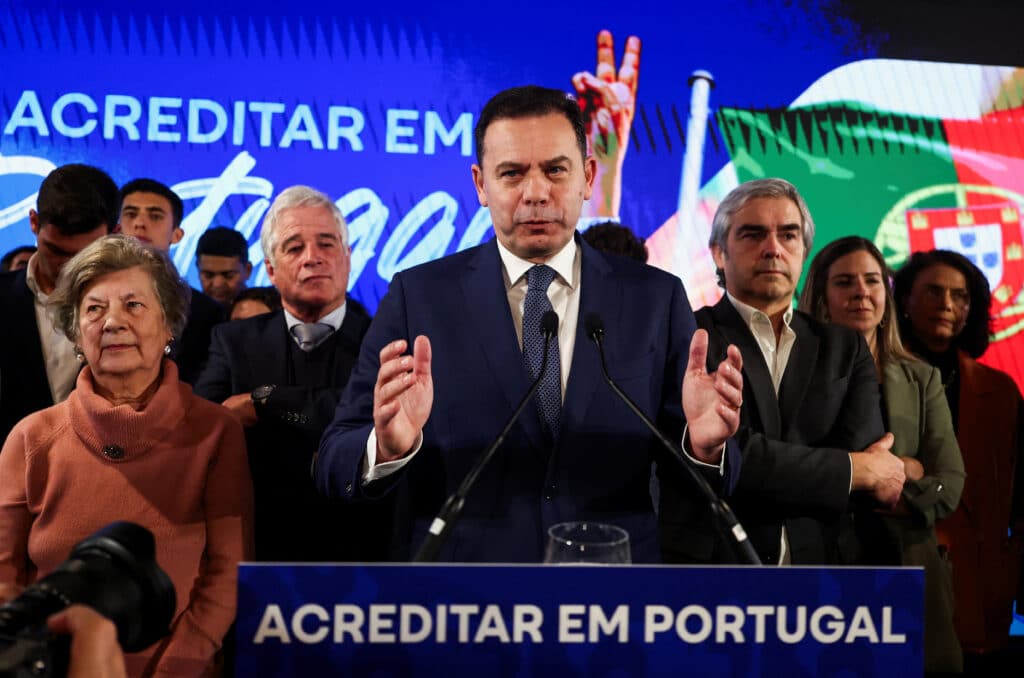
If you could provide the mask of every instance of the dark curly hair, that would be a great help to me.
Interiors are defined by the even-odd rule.
[[[621,255],[645,263],[648,257],[644,239],[638,237],[629,227],[611,221],[591,225],[587,230],[583,232],[582,237],[586,242],[599,251]]]
[[[927,269],[937,265],[946,265],[960,272],[965,277],[970,298],[970,304],[964,328],[954,339],[953,345],[973,358],[978,358],[986,351],[989,344],[991,294],[988,282],[984,274],[962,254],[947,250],[933,250],[926,252],[915,252],[896,273],[894,279],[894,294],[899,311],[900,331],[905,341],[914,336],[910,321],[905,311],[906,303],[918,275]]]

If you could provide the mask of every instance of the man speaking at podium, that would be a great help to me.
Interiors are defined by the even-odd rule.
[[[575,237],[575,225],[594,182],[595,162],[588,154],[581,111],[575,100],[561,92],[530,86],[503,91],[486,103],[475,130],[477,164],[471,169],[480,204],[490,209],[496,240],[396,274],[362,345],[359,359],[333,422],[322,439],[315,472],[318,489],[330,497],[359,502],[398,492],[392,556],[407,561],[423,540],[434,515],[510,417],[536,377],[541,386],[467,496],[461,518],[438,557],[453,562],[540,562],[549,526],[562,521],[585,520],[615,524],[629,532],[634,563],[659,561],[658,531],[648,482],[655,460],[661,484],[688,484],[678,461],[667,458],[657,441],[602,380],[599,353],[587,330],[597,316],[605,327],[604,344],[611,376],[668,437],[681,442],[694,463],[725,492],[739,475],[739,449],[728,439],[737,429],[742,386],[740,353],[734,348],[714,375],[704,371],[707,337],[702,331],[694,341],[696,323],[679,279],[640,263],[601,254]],[[540,372],[544,348],[539,319],[550,309],[558,315],[557,337],[548,343],[548,370]]]

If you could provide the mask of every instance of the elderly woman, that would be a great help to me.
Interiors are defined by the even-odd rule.
[[[953,625],[952,585],[947,564],[941,559],[934,524],[955,510],[964,485],[964,464],[955,437],[939,371],[908,353],[901,344],[887,267],[879,250],[866,239],[854,236],[833,241],[812,260],[799,307],[823,321],[840,324],[861,332],[872,352],[882,389],[883,416],[895,439],[892,451],[904,461],[906,479],[900,501],[893,513],[859,522],[869,559],[878,564],[890,563],[925,567],[925,670],[929,672],[961,672],[962,658]]]
[[[125,236],[111,235],[92,243],[64,266],[50,301],[55,326],[74,342],[79,360],[85,365],[68,400],[24,419],[13,429],[0,454],[0,583],[26,585],[64,562],[74,544],[114,520],[129,520],[148,528],[155,535],[157,560],[175,585],[177,608],[169,637],[144,652],[127,656],[128,674],[191,676],[213,673],[215,655],[235,615],[237,564],[249,554],[251,542],[252,492],[241,425],[225,409],[193,395],[166,354],[185,324],[189,292],[166,255]]]
[[[953,569],[956,631],[966,654],[967,669],[984,670],[985,655],[1006,645],[1020,568],[1020,537],[1008,538],[1009,528],[1019,535],[1022,520],[1021,505],[1013,496],[1023,490],[1013,476],[1020,471],[1018,455],[1021,443],[1022,400],[1014,381],[1005,373],[976,362],[989,344],[989,312],[991,300],[988,283],[983,273],[964,256],[952,251],[936,250],[914,254],[895,276],[894,294],[900,311],[900,330],[907,347],[939,370],[968,476],[959,509],[938,526],[939,541],[949,548]]]

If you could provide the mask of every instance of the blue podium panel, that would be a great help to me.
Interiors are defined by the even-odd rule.
[[[722,568],[650,566],[374,565],[252,565],[239,567],[238,676],[350,675],[355,676],[631,676],[638,675],[777,676],[920,676],[923,664],[923,570],[910,568]]]

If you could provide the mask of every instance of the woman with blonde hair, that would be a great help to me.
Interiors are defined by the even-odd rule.
[[[911,355],[902,345],[888,271],[880,251],[869,241],[856,235],[835,240],[820,251],[812,261],[799,303],[800,309],[823,321],[844,325],[862,333],[872,353],[882,388],[883,415],[887,430],[894,434],[893,452],[904,461],[906,479],[900,501],[892,512],[879,516],[880,521],[861,521],[875,524],[870,536],[860,533],[874,563],[925,567],[925,671],[930,672],[960,672],[964,664],[953,626],[953,594],[948,564],[941,558],[934,524],[956,509],[964,483],[964,467],[938,370]]]

